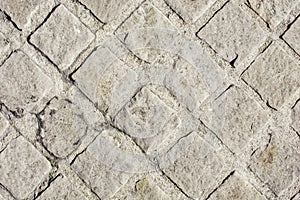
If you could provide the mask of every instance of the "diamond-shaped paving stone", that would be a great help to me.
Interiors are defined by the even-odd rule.
[[[79,175],[91,188],[101,199],[104,199],[112,196],[125,184],[132,174],[126,172],[130,167],[136,165],[133,163],[137,161],[134,156],[141,152],[135,147],[134,143],[129,140],[121,133],[114,129],[109,128],[103,131],[85,151],[77,157],[75,161],[71,166]]]
[[[133,1],[121,0],[100,0],[102,1],[94,0],[80,0],[83,4],[89,8],[102,22],[106,23],[111,21],[121,16],[123,10],[127,8],[128,8],[129,5],[133,3]]]
[[[292,117],[291,115],[292,121],[292,126],[300,135],[300,102],[299,100],[293,108],[292,111]]]
[[[299,54],[300,54],[300,41],[300,19],[297,20],[297,21],[293,23],[289,30],[285,33],[283,37],[286,42]]]
[[[83,195],[82,192],[78,191],[68,179],[68,178],[61,175],[59,175],[50,185],[42,194],[42,195],[37,198],[39,200],[53,200],[57,199],[66,200],[88,200],[88,198]]]
[[[181,139],[170,151],[174,150],[174,155],[178,153],[182,155],[177,157],[172,164],[165,169],[164,170],[167,175],[186,193],[193,198],[200,198],[207,197],[222,181],[230,172],[230,167],[226,164],[224,164],[223,158],[217,155],[217,151],[214,150],[212,146],[202,139],[197,133],[194,132],[189,135]]]
[[[268,102],[271,107],[278,108],[300,87],[300,63],[294,59],[284,51],[281,47],[276,44],[272,44],[264,53],[260,55],[250,67],[243,75],[242,78],[253,88],[261,95],[262,99]]]
[[[41,70],[30,58],[21,51],[18,51],[13,53],[5,63],[1,66],[0,71],[0,101],[1,101],[12,110],[18,112],[16,113],[21,114],[25,111],[29,111],[52,87],[52,82]]]
[[[142,88],[131,100],[118,114],[115,119],[116,122],[119,128],[134,138],[137,138],[137,143],[146,151],[153,146],[156,147],[162,140],[166,136],[171,133],[174,133],[174,129],[179,125],[180,121],[177,115],[176,106],[177,102],[173,98],[169,92],[163,86],[153,85],[152,84]]]
[[[62,96],[57,99],[53,99],[41,115],[42,123],[43,121],[42,138],[43,143],[48,150],[58,157],[65,157],[75,150],[81,143],[81,139],[87,134],[89,125],[94,126],[101,124],[103,121],[102,115],[98,112],[96,110],[90,102],[74,87],[67,91],[65,96]]]
[[[216,118],[212,123],[211,128],[218,136],[234,153],[239,154],[249,154],[250,149],[246,148],[248,143],[251,138],[254,138],[256,133],[262,126],[266,120],[266,116],[262,108],[259,104],[252,99],[239,88],[235,86],[230,88],[215,101],[214,104],[219,105],[223,105],[225,109],[223,110],[215,108],[217,109],[219,118]]]
[[[235,172],[233,175],[232,175],[210,196],[209,200],[221,200],[219,199],[226,200],[266,200],[266,198],[259,193],[251,184],[244,180],[243,180],[242,176],[241,176]]]
[[[298,0],[270,0],[266,1],[260,0],[247,0],[247,3],[249,3],[251,8],[256,12],[267,22],[273,27],[274,27],[284,19],[288,14],[299,2]]]
[[[259,149],[253,154],[251,161],[250,168],[263,182],[267,184],[270,189],[278,195],[287,188],[293,184],[297,184],[297,178],[299,183],[300,171],[299,165],[300,161],[299,146],[300,144],[299,139],[295,133],[285,128],[270,127],[264,131],[265,135],[269,135],[269,139],[263,143]],[[294,193],[297,191],[297,185],[296,185]],[[299,184],[298,187],[299,190]]]
[[[47,175],[51,168],[50,163],[27,141],[21,136],[16,139],[12,140],[4,151],[0,155],[0,183],[6,187],[16,198],[21,199],[25,199],[38,185]]]
[[[65,70],[67,68],[73,63],[76,58],[91,42],[94,38],[94,34],[84,25],[82,24],[80,20],[71,13],[67,8],[62,5],[60,5],[43,25],[30,37],[30,41],[49,57],[61,70]]]
[[[243,11],[238,7],[231,3],[227,3],[225,7],[218,12],[198,33],[198,37],[205,40],[212,48],[226,60],[230,62],[236,59],[233,65],[238,65],[254,48],[258,48],[263,42],[265,37],[264,31],[260,28],[259,24]]]
[[[31,18],[33,12],[37,12],[37,9],[38,11],[40,5],[43,4],[47,3],[47,0],[1,0],[0,3],[0,9],[5,11],[12,19],[17,25],[18,27],[22,29],[30,19],[30,16]],[[46,12],[44,15],[46,16]],[[43,19],[41,16],[41,20]]]
[[[194,1],[188,0],[166,0],[166,1],[168,4],[170,6],[185,20],[189,22],[195,22],[203,13],[205,11],[217,0],[192,0]]]

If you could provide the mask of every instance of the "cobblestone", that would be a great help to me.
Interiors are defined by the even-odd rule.
[[[299,26],[300,2],[296,0],[220,0],[127,0],[0,0],[0,200],[52,200],[56,199],[117,200],[123,199],[136,200],[210,200],[215,199],[244,200],[295,200],[299,199],[300,173],[300,65]]]

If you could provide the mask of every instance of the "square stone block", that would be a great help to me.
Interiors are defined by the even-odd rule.
[[[251,16],[246,13],[238,7],[233,4],[229,2],[225,6],[225,7],[218,12],[216,14],[198,33],[198,37],[204,40],[220,55],[226,60],[230,62],[234,60],[234,65],[236,66],[242,62],[249,54],[253,49],[257,48],[262,45],[265,39],[265,34],[266,34],[256,21],[251,18]]]
[[[16,198],[21,199],[25,199],[38,185],[47,175],[51,168],[51,166],[47,159],[32,146],[32,144],[27,141],[20,135],[18,138],[11,141],[4,151],[0,153],[0,183],[4,185]]]
[[[242,76],[243,80],[246,82],[260,94],[261,98],[274,108],[279,108],[300,86],[300,63],[285,52],[281,47],[274,43],[263,53],[259,56],[249,68]]]
[[[17,114],[22,115],[24,112],[29,111],[43,98],[52,87],[53,83],[49,77],[45,75],[41,69],[25,54],[21,51],[15,51],[5,62],[0,69],[0,100],[11,110],[16,112]]]
[[[62,70],[67,69],[75,60],[80,53],[91,43],[95,36],[82,22],[65,7],[63,5],[59,5],[45,23],[35,32],[30,37],[30,41],[44,53]]]

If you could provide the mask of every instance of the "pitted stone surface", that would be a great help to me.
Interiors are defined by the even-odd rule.
[[[216,192],[212,194],[209,200],[216,200],[220,199],[229,200],[250,200],[254,199],[261,200],[266,200],[266,198],[259,193],[252,185],[244,180],[243,180],[241,176],[235,172],[235,173],[228,178],[217,190]]]
[[[300,81],[299,77],[300,73],[300,63],[296,60],[291,57],[279,46],[275,43],[270,46],[250,67],[243,75],[242,78],[256,90],[260,94],[262,99],[267,102],[271,106],[275,108],[279,108],[283,104],[287,98],[291,95],[298,89],[300,85]]]
[[[283,0],[271,0],[267,1],[257,0],[248,0],[247,2],[252,9],[256,12],[268,23],[273,27],[274,27],[280,23],[299,2],[300,1],[294,0],[287,1]]]
[[[264,133],[269,135],[269,140],[264,143],[252,156],[252,161],[250,167],[262,180],[266,184],[270,187],[272,191],[278,195],[283,191],[293,184],[299,185],[299,164],[300,160],[299,147],[299,140],[293,132],[279,128],[275,127],[271,127],[264,131]]]
[[[38,66],[25,54],[21,51],[16,51],[7,59],[0,69],[0,101],[7,105],[10,109],[21,115],[25,112],[31,110],[38,102],[51,88],[53,84],[50,78],[46,76]]]
[[[51,167],[50,163],[27,141],[21,136],[16,139],[11,141],[5,150],[0,153],[0,183],[9,189],[16,198],[21,199],[25,199],[29,193],[33,191],[48,173],[50,171]]]
[[[289,30],[285,33],[283,37],[286,42],[299,54],[300,54],[300,45],[298,41],[300,40],[300,19],[298,19],[292,24]]]
[[[23,199],[30,200],[56,199],[121,200],[153,200],[256,199],[260,200],[299,199],[300,183],[299,155],[300,117],[299,14],[299,0],[272,0],[268,1],[254,0],[128,0],[10,0],[0,0],[0,199],[9,200]]]
[[[61,70],[67,69],[74,61],[79,54],[83,50],[89,45],[94,38],[93,33],[75,16],[64,6],[60,5],[42,26],[30,37],[30,41],[49,57]]]
[[[241,63],[251,52],[251,50],[259,47],[263,42],[265,38],[265,33],[258,23],[252,19],[250,15],[246,13],[238,7],[231,3],[227,3],[224,8],[217,12],[215,16],[199,31],[198,36],[204,40],[226,60],[230,62],[235,60],[234,64],[237,65]]]

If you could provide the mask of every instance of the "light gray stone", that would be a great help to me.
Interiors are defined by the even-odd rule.
[[[264,53],[260,55],[250,67],[241,77],[253,88],[258,92],[264,101],[268,102],[270,106],[278,109],[300,86],[300,81],[299,77],[300,73],[300,63],[289,55],[279,46],[275,43],[270,46]]]
[[[222,181],[230,172],[230,165],[224,162],[223,158],[219,156],[217,151],[213,149],[211,145],[204,140],[195,132],[181,139],[171,150],[173,149],[179,148],[183,151],[174,150],[176,152],[181,154],[181,156],[174,160],[173,164],[164,170],[167,175],[186,193],[191,197],[195,199],[198,198],[204,198],[208,196]],[[212,180],[211,177],[215,177]]]
[[[0,61],[1,61],[6,57],[10,50],[10,42],[0,31]]]
[[[266,1],[260,0],[248,0],[247,2],[249,3],[251,8],[259,14],[266,22],[270,24],[271,27],[274,27],[278,25],[289,13],[299,2],[298,0],[288,0],[290,1],[282,0],[270,0]]]
[[[261,145],[258,150],[256,150],[251,159],[250,168],[276,195],[280,195],[282,192],[293,184],[299,185],[300,170],[299,165],[300,160],[299,147],[300,144],[296,134],[286,128],[270,127],[264,131],[264,135],[269,135],[268,141],[264,141]],[[298,190],[297,187],[294,187],[295,192],[291,191],[293,194]]]
[[[257,48],[262,45],[265,39],[265,34],[266,34],[256,21],[251,18],[251,16],[246,13],[238,7],[233,4],[229,2],[202,28],[197,36],[204,40],[220,55],[226,60],[230,62],[236,59],[234,65],[236,66],[242,62],[249,54],[252,50]]]
[[[292,122],[292,126],[299,134],[300,132],[300,101],[298,101],[295,105],[292,110],[292,116],[291,114]]]
[[[2,134],[5,130],[6,130],[9,125],[9,123],[0,112],[0,139]]]
[[[88,200],[88,198],[84,196],[84,194],[77,189],[68,179],[68,178],[62,175],[59,175],[54,181],[50,183],[50,186],[36,199],[41,200],[54,200],[58,199],[69,200]]]
[[[259,200],[266,200],[266,198],[261,194],[249,183],[245,180],[244,181],[241,175],[240,175],[235,172],[235,173],[228,178],[210,197],[209,200],[220,200],[218,199],[227,200],[254,200],[252,199]]]
[[[247,95],[246,93],[236,86],[232,86],[213,103],[217,105],[218,116],[212,123],[211,128],[218,136],[234,153],[242,155],[248,155],[252,149],[248,147],[249,141],[253,138],[258,137],[257,133],[267,120],[267,116],[261,106]],[[225,105],[223,112],[222,109],[222,105]],[[218,110],[218,106],[220,106],[220,110]]]
[[[15,51],[5,62],[0,69],[0,101],[4,103],[9,109],[15,112],[20,115],[31,110],[43,97],[51,89],[53,84],[50,78],[44,74],[40,68],[26,55],[21,51]]]
[[[186,21],[189,22],[194,22],[211,6],[212,6],[215,1],[216,0],[196,0],[192,1],[186,0],[167,0],[168,5],[172,7],[176,12],[179,15]]]
[[[82,139],[88,132],[89,128],[93,128],[100,127],[104,121],[103,117],[89,101],[82,96],[78,90],[74,87],[73,87],[67,91],[65,95],[62,95],[58,98],[53,99],[40,116],[42,121],[42,131],[41,133],[42,137],[42,141],[46,148],[56,156],[63,158],[67,156],[75,150],[81,143]]]
[[[49,57],[61,70],[67,69],[75,60],[80,53],[91,43],[94,38],[94,34],[74,15],[65,7],[65,6],[61,5],[55,9],[55,10],[45,23],[30,37],[30,41]]]
[[[128,154],[124,153],[125,151],[136,154],[140,153],[139,149],[135,146],[133,142],[130,142],[126,136],[114,129],[110,128],[103,131],[85,151],[77,157],[75,161],[72,165],[72,167],[79,175],[91,188],[101,199],[106,199],[113,196],[128,180],[132,174],[125,171],[131,167],[135,164],[132,162],[137,162],[136,160],[132,160]],[[116,146],[111,148],[110,148],[112,144]]]
[[[283,39],[299,54],[300,54],[300,43],[299,45],[300,37],[300,21],[299,19],[295,21],[287,32],[283,35]]]
[[[0,153],[0,183],[4,185],[16,198],[21,199],[25,199],[29,194],[33,192],[40,182],[46,177],[50,170],[51,166],[49,162],[27,141],[21,136],[16,139],[12,140],[4,151]]]

